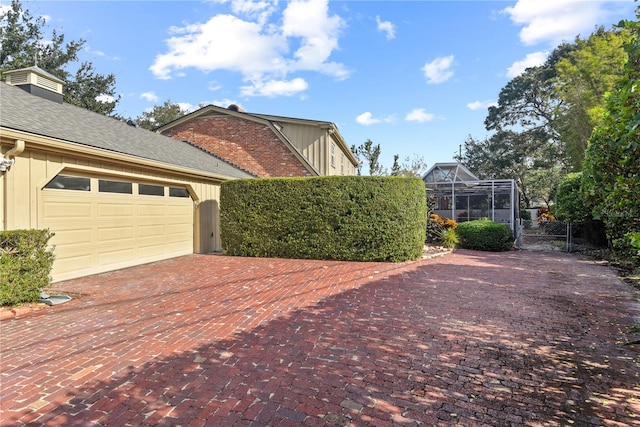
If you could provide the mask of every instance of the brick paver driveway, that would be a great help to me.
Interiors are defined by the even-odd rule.
[[[640,426],[640,370],[637,347],[623,344],[639,337],[629,332],[640,311],[631,289],[606,267],[571,255],[534,252],[487,253],[459,251],[440,258],[400,264],[253,259],[208,255],[195,255],[57,284],[57,288],[80,296],[73,301],[0,322],[1,344],[1,425],[87,426],[91,425],[272,426],[304,425],[353,426],[421,425],[554,426]]]

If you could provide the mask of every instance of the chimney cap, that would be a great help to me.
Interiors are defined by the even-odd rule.
[[[28,72],[35,73],[52,80],[57,83],[64,84],[64,81],[51,74],[37,66],[33,66],[14,70],[4,71],[3,74],[6,75],[12,75],[12,74]]]
[[[241,113],[245,112],[242,108],[235,104],[231,104],[226,108],[229,110],[237,112],[241,112]]]

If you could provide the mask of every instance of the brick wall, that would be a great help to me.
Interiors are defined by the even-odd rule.
[[[312,175],[295,156],[273,132],[268,126],[232,116],[198,118],[175,127],[164,133],[176,139],[181,140],[187,140],[231,163],[260,177],[275,177],[308,176]]]

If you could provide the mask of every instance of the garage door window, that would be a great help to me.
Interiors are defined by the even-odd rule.
[[[100,179],[99,182],[99,192],[111,193],[126,194],[133,194],[132,187],[132,183],[130,182],[104,180]]]
[[[90,191],[91,187],[89,178],[63,175],[58,175],[44,186],[45,188],[50,189],[77,190],[75,191]]]
[[[164,188],[163,186],[144,184],[139,184],[138,188],[138,192],[140,195],[163,196],[164,196]]]
[[[169,192],[170,197],[179,197],[186,198],[190,197],[188,191],[184,188],[170,187]]]

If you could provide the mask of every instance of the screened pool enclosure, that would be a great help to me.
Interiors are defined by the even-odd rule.
[[[511,179],[480,180],[464,166],[458,163],[437,163],[427,171],[423,177],[427,190],[427,196],[429,201],[434,208],[434,212],[443,218],[449,218],[462,222],[483,218],[488,218],[493,221],[503,223],[507,225],[516,233],[519,216],[520,195],[515,181]]]

